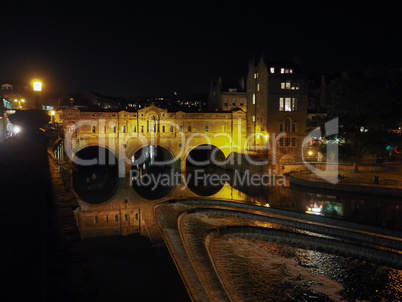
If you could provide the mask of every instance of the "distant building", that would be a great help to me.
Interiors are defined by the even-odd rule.
[[[258,62],[250,60],[247,79],[247,129],[249,149],[259,152],[263,152],[269,156],[269,159],[277,164],[301,160],[302,142],[305,136],[305,127],[307,115],[307,76],[299,65],[291,62],[272,62],[266,61],[262,55]]]
[[[89,93],[77,94],[66,94],[62,95],[59,99],[59,107],[64,108],[72,107],[76,107],[80,109],[108,109],[115,110],[120,109],[121,104],[119,98],[109,96],[105,96],[101,94],[94,92],[87,92]]]
[[[212,81],[208,98],[208,108],[212,110],[220,110],[229,111],[235,109],[241,109],[246,112],[247,110],[247,93],[245,87],[244,78],[242,78],[236,82],[231,82],[223,81],[220,76],[217,81]]]
[[[17,81],[5,80],[0,80],[1,89],[0,94],[2,94],[5,104],[9,105],[10,104],[16,109],[33,109],[35,104],[34,103],[34,97],[33,92],[28,85],[22,82]]]

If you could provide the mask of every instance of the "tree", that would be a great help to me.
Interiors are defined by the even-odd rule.
[[[400,83],[391,81],[385,74],[381,74],[371,70],[356,74],[346,73],[331,82],[323,91],[322,102],[328,113],[327,120],[339,117],[339,131],[338,135],[339,143],[339,155],[341,159],[353,161],[356,173],[363,157],[365,154],[377,154],[385,150],[385,146],[395,139],[389,131],[397,125],[400,113],[401,103],[400,87],[394,87]]]

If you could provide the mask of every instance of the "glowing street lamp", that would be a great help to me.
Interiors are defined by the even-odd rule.
[[[42,91],[42,82],[38,80],[34,80],[33,83],[33,90],[36,91]]]

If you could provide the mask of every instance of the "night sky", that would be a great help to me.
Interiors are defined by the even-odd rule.
[[[180,94],[196,92],[208,92],[210,81],[220,76],[227,80],[234,80],[247,75],[248,60],[263,53],[268,59],[281,61],[296,58],[302,62],[307,71],[330,72],[369,67],[394,68],[402,67],[401,29],[400,12],[396,1],[367,2],[351,7],[350,2],[308,1],[280,1],[276,4],[272,1],[213,2],[203,1],[192,2],[116,1],[79,2],[12,1],[1,5],[0,79],[28,81],[34,77],[42,78],[47,92],[84,92],[91,91],[114,96],[133,96],[170,94],[176,91]]]

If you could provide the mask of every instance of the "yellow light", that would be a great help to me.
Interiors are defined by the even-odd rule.
[[[36,91],[41,91],[42,89],[42,82],[38,80],[34,80],[33,83],[33,90]]]
[[[50,114],[54,116],[55,115],[55,111],[53,109],[52,111],[51,109]]]
[[[267,133],[265,136],[265,139],[268,139],[269,137],[269,135]]]
[[[23,100],[22,98],[21,102],[25,102],[24,98]]]
[[[313,151],[308,151],[308,155],[310,156],[313,155]]]
[[[18,100],[16,99],[14,99],[14,102],[18,102]]]

